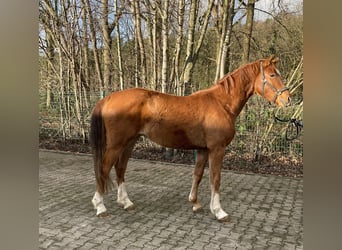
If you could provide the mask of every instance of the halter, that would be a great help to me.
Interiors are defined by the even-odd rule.
[[[289,90],[289,88],[287,87],[285,87],[279,90],[272,85],[272,84],[267,81],[265,77],[264,72],[262,65],[262,62],[260,62],[260,71],[262,75],[262,95],[264,98],[264,90],[266,83],[275,93],[275,95],[272,101],[272,103],[276,103],[275,102],[280,95],[285,91]]]

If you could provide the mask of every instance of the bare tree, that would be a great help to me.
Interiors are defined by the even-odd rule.
[[[52,75],[52,68],[54,57],[54,46],[50,31],[46,35],[46,50],[48,61],[51,62],[47,64],[47,72],[48,78],[46,86],[46,107],[49,108],[51,104],[51,80],[52,80],[50,76]]]
[[[81,69],[81,62],[83,65],[84,61],[82,58],[82,45],[76,37],[80,37],[82,27],[80,26],[81,12],[77,5],[76,1],[61,1],[59,6],[57,6],[57,1],[51,2],[47,0],[43,0],[40,4],[41,12],[52,21],[51,25],[46,25],[47,31],[56,48],[59,59],[59,75],[61,102],[60,108],[61,122],[61,128],[65,139],[66,133],[65,118],[68,118],[67,121],[70,125],[71,116],[71,112],[73,112],[77,121],[79,129],[79,133],[84,142],[86,137],[83,110],[86,102],[83,101],[87,86],[84,80],[84,73]],[[73,108],[70,104],[70,93],[73,93]],[[73,85],[69,86],[69,81]]]
[[[112,52],[112,42],[113,44],[112,33],[117,25],[119,20],[120,19],[125,5],[124,1],[121,1],[120,9],[117,8],[117,0],[115,3],[115,9],[111,11],[109,9],[108,0],[101,0],[101,23],[102,27],[103,45],[103,73],[104,87],[106,91],[110,91],[113,89],[112,78],[113,64],[112,66],[113,59]],[[110,13],[114,13],[114,20],[111,22],[109,21],[110,17],[109,18]],[[134,1],[135,5],[137,1]]]
[[[102,71],[101,68],[100,57],[97,44],[95,25],[90,4],[90,0],[82,0],[82,4],[83,4],[86,10],[88,16],[90,33],[91,40],[92,44],[92,48],[95,64],[95,66],[97,74],[97,78],[100,90],[100,97],[103,98],[105,89]]]
[[[51,43],[53,41],[54,46],[54,50],[56,50],[58,59],[58,63],[56,66],[49,56],[48,58],[48,63],[51,65],[58,80],[60,93],[59,93],[61,97],[59,101],[60,127],[60,130],[62,134],[62,138],[65,139],[66,137],[66,125],[65,119],[67,111],[67,108],[65,95],[64,67],[63,59],[64,55],[64,50],[59,39],[63,39],[60,33],[61,20],[57,13],[57,1],[52,2],[45,0],[39,2],[40,20],[44,27],[46,33]],[[49,53],[48,51],[44,52],[48,55]]]
[[[201,19],[201,25],[198,39],[195,45],[195,39],[194,37],[196,24],[197,14],[198,10],[199,0],[191,0],[190,14],[190,18],[189,22],[187,42],[186,55],[185,63],[182,81],[184,85],[184,94],[186,95],[191,93],[192,91],[191,81],[192,79],[193,68],[197,60],[200,49],[202,45],[203,41],[207,28],[212,9],[214,4],[214,0],[209,0],[207,9],[204,15]]]
[[[153,52],[154,52],[153,45],[153,29],[154,11],[155,11],[151,5],[151,4],[150,0],[145,0],[143,2],[146,9],[146,13],[145,17],[146,21],[146,29],[148,45],[146,52],[148,54],[147,59],[147,66],[146,64],[147,70],[147,75],[146,77],[148,82],[147,83],[148,88],[155,89],[154,73],[153,72],[155,67],[153,60],[154,57]]]
[[[137,77],[136,81],[141,82],[135,84],[141,86],[146,86],[147,82],[146,73],[146,57],[145,46],[143,38],[143,36],[141,28],[142,24],[141,25],[142,14],[141,16],[140,1],[138,0],[134,0],[131,6],[134,18],[135,39],[136,43],[137,63]]]
[[[151,87],[153,89],[157,89],[158,84],[160,79],[161,79],[160,60],[160,29],[161,17],[158,12],[158,7],[160,10],[160,1],[158,0],[153,0],[153,2],[149,4],[152,10],[152,16],[153,16],[151,33],[152,35],[152,55],[153,55],[151,59],[152,63],[153,73],[152,72],[153,77]]]
[[[85,8],[83,8],[82,11],[82,23],[83,25],[82,30],[83,34],[82,39],[82,51],[83,56],[81,59],[82,61],[84,74],[82,85],[83,83],[84,99],[86,109],[89,109],[89,100],[90,83],[91,82],[90,77],[90,72],[89,55],[89,51],[88,47],[89,43],[89,39],[87,25],[87,14]]]
[[[216,17],[216,24],[218,32],[218,43],[219,45],[217,49],[216,63],[217,65],[216,70],[215,81],[224,76],[229,70],[229,48],[230,44],[233,25],[234,12],[234,8],[235,0],[224,0],[222,5],[217,5],[214,12]]]
[[[53,31],[52,25],[53,21],[48,19],[49,15],[46,11],[46,9],[43,5],[45,4],[41,3],[40,2],[39,10],[40,14],[40,18],[42,27],[42,31],[43,31],[45,35],[45,39],[41,37],[40,38],[40,48],[44,53],[46,56],[46,75],[47,75],[45,83],[46,93],[46,108],[50,108],[51,102],[51,90],[52,86],[51,82],[53,81],[53,75],[58,75],[55,65],[54,61],[55,57],[55,46],[52,34],[52,29]]]
[[[119,83],[120,81],[119,89],[122,90],[124,89],[124,76],[122,63],[121,42],[121,35],[119,25],[119,23],[117,23],[116,28],[116,38],[117,52],[118,60],[119,78]],[[117,14],[118,12],[118,0],[114,0],[114,9]]]
[[[180,71],[179,73],[180,63],[181,49],[183,37],[183,26],[184,20],[185,4],[185,0],[180,0],[178,1],[177,22],[177,34],[175,47],[173,63],[173,68],[172,73],[173,73],[175,91],[177,95],[182,95],[183,92],[181,87],[180,80]],[[172,76],[171,79],[169,80],[172,80]]]
[[[255,5],[255,0],[248,0],[247,4],[243,4],[246,6],[246,21],[244,35],[244,39],[242,45],[243,49],[242,58],[242,64],[244,64],[248,62],[249,61],[250,47],[251,40],[253,28],[254,13]],[[241,0],[240,0],[241,2],[243,1]]]
[[[111,85],[111,81],[112,61],[111,50],[112,40],[111,35],[112,29],[113,28],[109,26],[108,17],[109,19],[108,0],[101,0],[101,15],[102,13],[101,22],[102,27],[103,43],[103,74],[104,88],[105,92],[109,92],[109,88]]]
[[[161,11],[160,9],[160,13],[162,20],[162,67],[161,86],[161,91],[166,94],[166,89],[168,81],[168,17],[169,1],[163,1],[163,5]]]

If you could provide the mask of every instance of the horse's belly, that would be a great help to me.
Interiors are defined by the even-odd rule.
[[[147,137],[153,141],[163,146],[171,148],[182,149],[188,149],[205,148],[206,145],[202,131],[187,130],[189,131],[173,126],[163,126],[163,128],[157,125],[153,126],[146,126],[141,134],[145,135]]]

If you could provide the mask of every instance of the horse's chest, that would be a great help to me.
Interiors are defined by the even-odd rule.
[[[215,145],[228,145],[234,137],[235,133],[235,126],[234,121],[223,119],[222,119],[218,121],[212,121],[206,125],[206,132],[205,130],[206,138],[206,142],[208,146],[209,147]]]

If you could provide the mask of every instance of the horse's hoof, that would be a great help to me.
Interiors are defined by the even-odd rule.
[[[109,215],[110,214],[106,211],[103,212],[98,214],[97,213],[97,217],[104,218],[104,217],[108,217]]]
[[[217,220],[222,223],[229,223],[231,220],[230,216],[228,214],[222,218],[218,219]]]
[[[203,211],[203,207],[201,206],[193,206],[192,210],[193,210],[194,213],[199,213]]]
[[[124,210],[128,211],[132,211],[135,210],[136,206],[133,204],[129,205],[129,206],[124,208]]]

